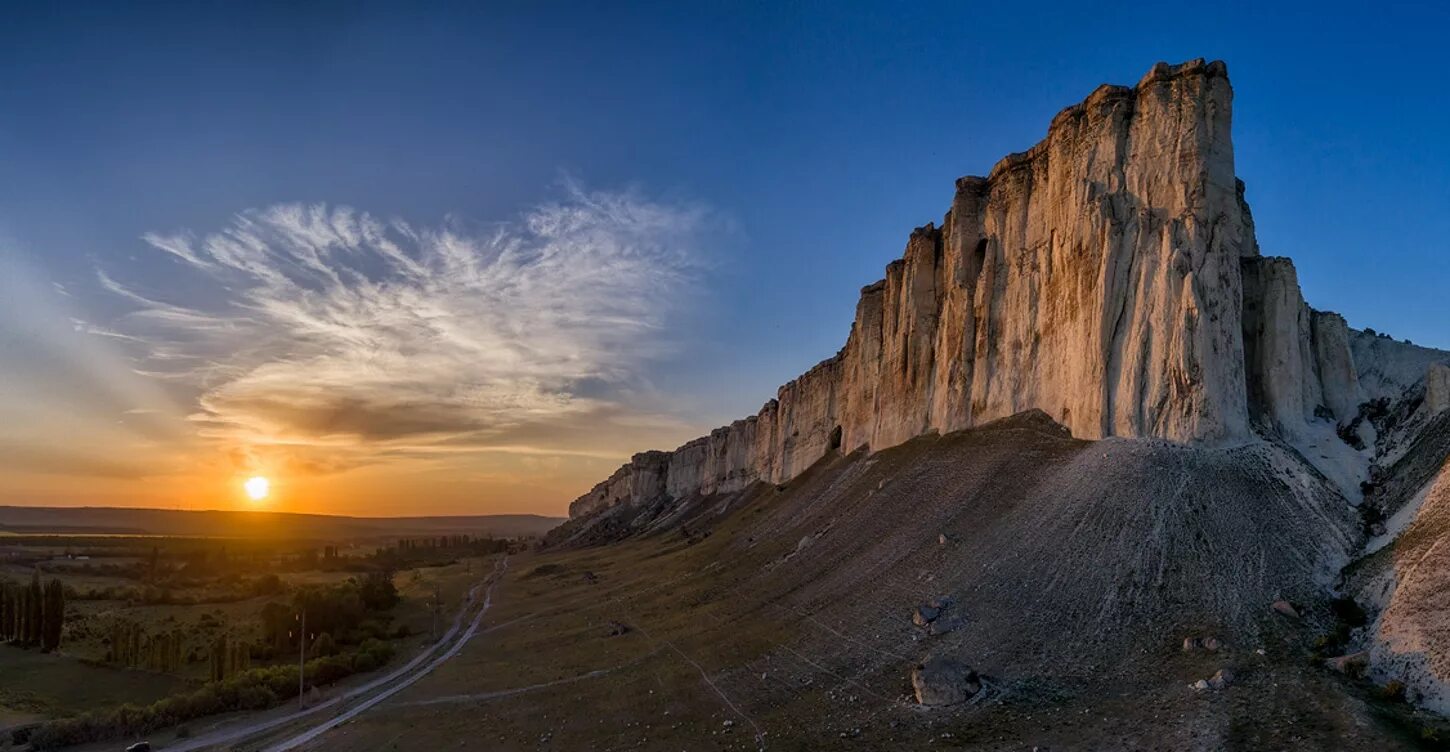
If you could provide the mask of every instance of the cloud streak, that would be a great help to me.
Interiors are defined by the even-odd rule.
[[[356,455],[386,451],[457,453],[461,447],[516,452],[579,452],[581,443],[573,434],[629,414],[623,395],[637,391],[647,364],[670,351],[668,323],[701,270],[696,245],[713,220],[703,208],[654,202],[633,193],[596,192],[568,183],[560,200],[533,209],[516,221],[478,232],[465,231],[456,221],[425,228],[344,207],[289,204],[242,212],[222,230],[201,237],[189,231],[143,236],[148,245],[169,256],[204,293],[202,303],[188,302],[99,273],[102,286],[134,307],[127,315],[92,330],[131,348],[140,372],[192,388],[197,408],[191,418],[203,437],[238,448],[293,448],[313,464],[321,454]],[[581,442],[609,455],[616,451],[597,442]],[[363,462],[358,456],[321,464]]]

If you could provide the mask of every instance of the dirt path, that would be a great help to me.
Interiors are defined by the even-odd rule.
[[[295,749],[373,707],[430,673],[440,665],[455,656],[476,634],[483,618],[491,606],[493,591],[507,569],[508,559],[505,555],[488,578],[483,603],[465,630],[464,622],[484,583],[474,586],[450,627],[438,641],[404,665],[390,673],[307,709],[272,718],[223,729],[164,747],[167,752],[185,752],[241,743],[257,738],[292,723],[317,716],[330,709],[335,712],[332,716],[301,732],[268,747],[269,752]]]

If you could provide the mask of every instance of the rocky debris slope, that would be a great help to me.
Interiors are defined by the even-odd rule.
[[[1063,698],[1133,697],[1133,702],[1208,703],[1189,724],[1178,711],[1143,721],[1144,738],[1180,732],[1219,733],[1218,713],[1233,713],[1235,691],[1248,691],[1258,715],[1275,694],[1256,649],[1267,648],[1272,656],[1295,656],[1287,642],[1327,628],[1326,590],[1358,540],[1356,514],[1322,478],[1272,443],[1209,448],[1157,440],[1079,440],[1038,411],[943,436],[924,436],[883,451],[830,457],[783,486],[757,484],[721,503],[727,514],[706,506],[685,525],[695,535],[712,528],[715,534],[690,546],[683,534],[642,540],[634,550],[709,551],[688,570],[713,567],[701,589],[720,600],[710,619],[766,620],[780,626],[745,641],[760,654],[742,653],[711,676],[725,694],[744,702],[743,712],[780,718],[777,708],[795,708],[794,724],[819,714],[797,704],[823,680],[863,699],[859,714],[865,720],[897,703],[926,706],[966,729],[996,715],[999,702],[1023,703],[1030,714]],[[1218,650],[1187,655],[1180,649],[1185,635],[1213,635]],[[1288,619],[1271,608],[1281,598],[1300,604],[1302,618]],[[1222,670],[1206,694],[1187,687]],[[930,628],[945,618],[962,617],[950,631]],[[842,719],[845,728],[886,723]]]
[[[986,177],[962,177],[943,223],[913,231],[902,257],[886,266],[886,278],[864,288],[843,350],[781,388],[759,412],[669,452],[643,452],[571,505],[571,518],[585,517],[608,507],[739,491],[754,482],[785,483],[832,451],[880,450],[926,433],[952,431],[1038,408],[1082,438],[1127,437],[1219,444],[1253,440],[1257,432],[1277,433],[1353,495],[1368,461],[1343,448],[1334,431],[1356,417],[1364,399],[1415,382],[1405,375],[1448,353],[1385,343],[1349,329],[1341,316],[1312,310],[1303,300],[1291,261],[1260,256],[1243,185],[1235,176],[1231,131],[1232,92],[1224,64],[1197,60],[1179,65],[1158,64],[1134,87],[1104,85],[1054,118],[1042,143],[1000,161]]]
[[[1397,680],[1405,684],[1412,699],[1442,713],[1450,713],[1450,409],[1433,394],[1449,369],[1433,365],[1426,378],[1406,391],[1401,401],[1378,415],[1381,455],[1398,458],[1375,470],[1375,480],[1365,501],[1371,533],[1360,559],[1346,570],[1344,588],[1374,615],[1363,636],[1373,676],[1381,680]]]

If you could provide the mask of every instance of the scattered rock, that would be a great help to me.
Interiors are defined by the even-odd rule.
[[[939,534],[938,539],[938,543],[943,546],[957,542],[955,537],[944,532]]]
[[[1292,604],[1285,600],[1277,600],[1272,604],[1272,608],[1279,613],[1291,618],[1298,619],[1300,615]]]
[[[1184,639],[1182,648],[1183,652],[1195,652],[1201,650],[1209,652],[1216,652],[1222,647],[1222,643],[1215,637],[1210,636],[1206,637],[1188,637]]]
[[[1356,675],[1361,674],[1368,663],[1368,652],[1361,651],[1340,656],[1325,659],[1325,665],[1335,671],[1348,675]]]
[[[631,631],[629,625],[616,621],[610,621],[607,634],[611,637],[624,635]]]
[[[925,604],[918,606],[913,613],[912,621],[916,626],[926,628],[942,617],[953,602],[951,598],[946,596],[941,596]]]
[[[1229,686],[1234,680],[1234,676],[1230,670],[1225,668],[1218,671],[1211,677],[1207,679],[1201,679],[1189,685],[1189,688],[1195,691],[1200,692],[1211,690],[1222,690]]]
[[[946,657],[931,657],[912,669],[911,680],[915,697],[919,704],[932,707],[954,705],[965,701],[981,690],[981,682],[976,672],[961,662]]]

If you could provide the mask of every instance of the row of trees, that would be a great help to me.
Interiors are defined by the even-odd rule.
[[[251,644],[245,641],[234,640],[224,633],[217,636],[213,642],[211,648],[210,677],[212,681],[222,681],[251,668]]]
[[[157,730],[218,713],[269,708],[296,696],[299,673],[298,664],[289,662],[281,665],[242,669],[222,680],[210,682],[190,692],[164,698],[150,705],[139,707],[130,704],[88,711],[74,717],[47,721],[35,728],[29,740],[32,749],[45,750],[111,739],[144,736]],[[391,659],[394,650],[388,643],[369,639],[346,655],[335,655],[307,661],[302,676],[307,686],[324,686],[356,673],[375,670]]]
[[[42,586],[38,570],[28,586],[15,585],[8,582],[0,582],[0,640],[27,645],[37,645],[45,652],[53,651],[60,646],[65,616],[65,588],[57,578]]]
[[[175,672],[180,670],[185,660],[185,635],[181,630],[175,629],[154,635],[147,635],[144,627],[134,621],[119,619],[112,622],[109,632],[110,647],[106,657],[109,663],[130,668],[143,668],[154,671]]]

